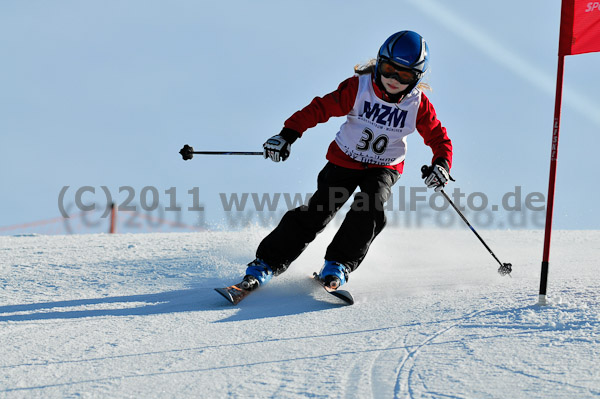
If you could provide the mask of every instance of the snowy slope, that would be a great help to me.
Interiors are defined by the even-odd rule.
[[[498,276],[494,261],[469,230],[386,230],[374,244],[368,257],[347,285],[358,301],[354,306],[339,306],[307,278],[321,266],[322,256],[334,229],[327,229],[289,270],[234,308],[211,289],[237,281],[266,230],[257,229],[238,232],[212,232],[176,234],[0,237],[0,397],[14,398],[87,397],[270,397],[293,398],[316,397],[349,398],[577,398],[600,397],[600,308],[598,270],[600,231],[564,231],[554,232],[549,289],[550,307],[536,306],[543,232],[537,231],[482,231],[482,235],[502,261],[514,263],[512,278]]]

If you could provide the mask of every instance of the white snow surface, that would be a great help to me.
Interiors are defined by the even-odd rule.
[[[84,397],[137,398],[236,398],[240,397],[321,398],[600,398],[600,312],[599,285],[600,231],[555,231],[553,235],[547,307],[537,305],[543,236],[542,231],[485,231],[479,232],[501,260],[513,264],[512,278],[496,274],[497,264],[469,230],[418,230],[386,229],[374,243],[367,258],[345,286],[357,299],[353,306],[343,306],[308,278],[321,268],[323,255],[335,229],[327,229],[290,268],[234,308],[212,289],[239,281],[259,242],[269,231],[259,227],[232,232],[0,237],[0,398],[61,398]]]

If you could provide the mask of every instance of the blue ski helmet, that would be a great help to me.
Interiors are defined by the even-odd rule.
[[[397,66],[411,70],[417,74],[417,82],[411,87],[414,87],[422,78],[428,68],[429,58],[429,51],[426,41],[417,33],[412,31],[405,30],[396,33],[389,37],[380,48],[378,53],[376,65],[376,74],[379,75],[379,67],[381,61],[387,61],[397,65]]]

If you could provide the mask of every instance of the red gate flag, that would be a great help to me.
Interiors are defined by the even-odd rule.
[[[595,1],[583,0],[563,0],[562,3],[559,48],[559,54],[560,56],[594,52],[600,51],[600,0]]]
[[[539,298],[539,305],[547,305],[546,297],[549,262],[551,234],[556,175],[562,93],[564,65],[565,56],[600,51],[600,0],[595,1],[583,0],[562,0],[561,18],[557,75],[555,105],[550,165],[550,170],[546,214],[546,221]]]

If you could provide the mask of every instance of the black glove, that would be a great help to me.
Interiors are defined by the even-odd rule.
[[[437,193],[442,190],[449,180],[453,180],[449,174],[448,169],[448,162],[444,159],[438,157],[431,166],[425,166],[425,165],[421,168],[422,174],[422,178],[426,180],[424,181],[428,188],[434,188]]]
[[[275,162],[284,161],[290,156],[291,144],[301,135],[292,129],[284,128],[283,129],[280,134],[270,137],[263,145],[265,159],[268,158]]]

